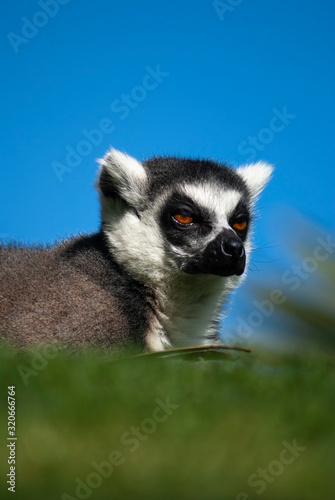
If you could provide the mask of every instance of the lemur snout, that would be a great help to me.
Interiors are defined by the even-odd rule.
[[[239,239],[232,237],[232,238],[228,240],[223,242],[223,245],[221,245],[221,248],[224,253],[230,256],[235,260],[237,260],[243,257],[245,253],[243,244],[242,243]]]
[[[209,273],[224,276],[235,275],[241,275],[245,268],[246,257],[243,243],[240,239],[236,237],[234,233],[229,231],[223,231],[208,245],[204,253],[204,257],[207,262]]]
[[[232,269],[234,269],[236,275],[240,275],[244,272],[246,260],[245,250],[243,243],[239,239],[235,237],[231,237],[231,238],[225,241],[221,247],[224,253],[232,258]]]
[[[187,265],[184,265],[183,270],[189,273],[194,274],[200,273],[205,274],[209,274],[223,276],[241,275],[244,271],[246,262],[246,256],[244,246],[241,240],[237,237],[233,231],[225,230],[209,243],[202,253],[188,260]]]

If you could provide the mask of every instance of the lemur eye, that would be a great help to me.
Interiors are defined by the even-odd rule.
[[[174,219],[181,224],[191,224],[193,221],[193,217],[189,215],[184,215],[180,213],[177,213],[173,215],[173,217]]]
[[[243,221],[239,221],[234,223],[232,227],[237,230],[240,231],[241,231],[245,230],[247,226],[247,223],[244,219]]]

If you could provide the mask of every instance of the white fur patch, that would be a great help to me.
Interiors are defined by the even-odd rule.
[[[228,221],[234,211],[242,196],[241,193],[233,189],[224,189],[220,186],[207,183],[202,184],[183,184],[182,189],[187,196],[194,200],[197,205],[206,209],[213,214],[217,222],[217,226],[211,234],[211,239],[213,239],[224,229],[230,228]]]
[[[163,279],[162,272],[165,268],[164,261],[165,253],[162,239],[156,222],[149,215],[139,220],[137,216],[132,211],[127,211],[116,218],[112,212],[104,214],[105,230],[109,242],[112,248],[112,252],[116,259],[121,264],[138,279],[143,282],[153,285],[160,282]]]
[[[141,204],[141,200],[147,181],[147,175],[143,166],[143,165],[134,158],[115,149],[112,148],[99,162],[101,169],[99,175],[99,177],[103,168],[108,175],[109,175],[111,184],[117,189],[121,197],[127,201],[132,206],[137,206]],[[99,192],[101,192],[98,185]]]
[[[261,161],[256,163],[243,166],[236,169],[236,171],[242,178],[246,184],[250,192],[252,200],[256,201],[259,195],[269,181],[272,175],[273,171],[273,166],[267,163]]]
[[[172,286],[168,287],[164,305],[165,309],[164,314],[159,317],[160,323],[164,329],[168,334],[168,339],[174,347],[181,347],[219,344],[220,342],[214,323],[217,319],[220,313],[220,308],[225,301],[227,295],[238,285],[240,278],[236,276],[225,278],[207,275],[195,275],[179,274]]]

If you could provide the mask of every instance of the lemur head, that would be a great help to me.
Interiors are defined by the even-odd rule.
[[[240,276],[244,271],[250,254],[250,227],[252,222],[255,202],[271,175],[273,167],[261,162],[234,169],[216,162],[172,157],[155,157],[142,163],[112,148],[100,162],[101,166],[98,182],[102,208],[102,229],[107,238],[111,249],[117,261],[139,279],[145,282],[166,279],[169,274],[181,273],[192,275]]]

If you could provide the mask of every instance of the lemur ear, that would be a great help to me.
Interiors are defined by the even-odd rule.
[[[114,199],[120,197],[130,205],[137,207],[140,205],[142,196],[147,183],[147,175],[142,164],[132,157],[112,148],[99,162],[101,166],[98,182],[98,189],[105,197]]]
[[[249,164],[245,166],[237,168],[236,171],[242,178],[250,192],[251,197],[253,201],[256,201],[259,195],[269,181],[272,175],[274,169],[272,165],[260,161],[260,162]]]

